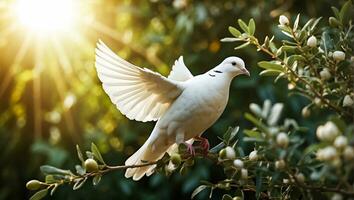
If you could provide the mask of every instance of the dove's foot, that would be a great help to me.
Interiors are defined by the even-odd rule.
[[[204,156],[208,156],[207,155],[209,151],[210,145],[208,139],[207,139],[199,136],[195,138],[195,140],[200,141],[200,145],[201,145]]]
[[[195,155],[195,150],[192,144],[190,144],[186,142],[182,143],[187,147],[187,151],[193,158]]]

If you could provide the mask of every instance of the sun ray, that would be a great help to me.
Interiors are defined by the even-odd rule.
[[[81,33],[77,32],[71,32],[71,34],[68,34],[68,36],[70,40],[71,41],[78,46],[80,46],[82,48],[92,48],[92,44],[91,43],[87,38],[88,37],[82,37]]]
[[[52,45],[53,43],[53,48],[56,53],[58,57],[58,62],[59,60],[60,65],[63,69],[64,73],[69,73],[69,75],[72,71],[72,66],[70,62],[70,61],[65,53],[64,49],[63,48],[59,42],[60,41],[56,38],[52,38],[51,41]]]
[[[106,35],[110,37],[121,44],[123,46],[129,46],[130,49],[140,56],[144,58],[154,66],[156,67],[160,66],[161,67],[166,66],[166,64],[160,60],[157,56],[151,55],[153,56],[148,56],[145,50],[131,43],[128,43],[122,39],[121,35],[119,35],[119,33],[113,29],[99,22],[95,21],[91,21],[88,23],[87,21],[87,25],[92,28],[98,32]]]
[[[1,84],[0,91],[0,97],[1,97],[7,88],[14,74],[18,71],[20,64],[21,63],[29,48],[31,43],[31,39],[32,39],[31,35],[26,35],[23,42],[16,55],[15,56],[12,66],[9,68],[8,75],[7,74]]]
[[[0,30],[1,36],[2,37],[4,38],[13,33],[17,30],[18,30],[18,26],[15,24],[11,24],[10,26],[3,28],[5,29]]]
[[[33,95],[34,115],[34,131],[35,137],[40,138],[42,137],[42,129],[41,125],[42,119],[41,98],[41,93],[40,89],[41,83],[41,72],[43,68],[43,57],[44,59],[43,53],[44,51],[42,43],[40,41],[36,41],[35,56],[34,68],[33,73],[34,73],[33,86]]]
[[[64,72],[65,71],[65,67],[59,65],[63,65],[63,62],[59,61],[62,59],[65,60],[64,64],[68,64],[69,63],[70,68],[72,67],[68,58],[62,46],[58,43],[56,39],[55,38],[51,40],[52,47],[59,57],[58,58],[59,60],[58,67],[53,67],[52,70],[53,71],[52,75],[54,82],[55,85],[60,98],[61,102],[64,102],[66,93],[68,90],[66,86],[61,79],[59,81],[59,76],[57,75],[62,73],[58,70],[62,68]],[[70,109],[65,112],[64,113],[64,117],[65,121],[68,126],[69,131],[72,135],[75,141],[76,142],[80,141],[79,140],[78,136],[75,134],[76,132],[71,111],[70,112]]]

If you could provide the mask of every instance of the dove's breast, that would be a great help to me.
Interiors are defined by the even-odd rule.
[[[208,77],[201,77],[195,77],[195,79],[188,82],[186,88],[182,93],[175,101],[158,122],[156,126],[160,130],[159,132],[163,134],[163,132],[168,135],[170,140],[174,140],[173,136],[180,132],[184,132],[184,141],[200,135],[217,120],[225,109],[228,99],[230,83],[224,80],[212,79],[209,80]]]

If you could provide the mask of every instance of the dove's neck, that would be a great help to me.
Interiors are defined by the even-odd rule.
[[[205,75],[210,82],[217,90],[225,92],[228,94],[229,88],[234,77],[238,75],[236,74],[225,71],[221,71],[224,69],[217,67],[215,67],[207,72]]]

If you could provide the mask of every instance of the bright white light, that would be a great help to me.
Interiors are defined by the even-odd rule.
[[[73,25],[75,9],[73,1],[76,0],[19,0],[16,2],[15,11],[17,16],[22,24],[35,32],[50,32],[64,30],[68,28]]]

